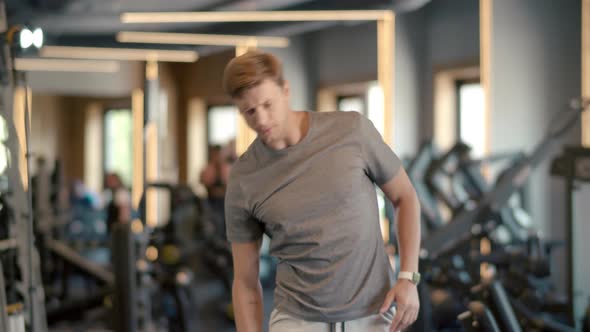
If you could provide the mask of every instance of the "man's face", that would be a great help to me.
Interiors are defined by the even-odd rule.
[[[245,91],[238,97],[233,99],[236,105],[249,127],[255,131],[265,144],[269,145],[271,143],[285,138],[289,108],[289,94],[288,85],[286,82],[281,86],[271,79],[265,79],[258,85]]]

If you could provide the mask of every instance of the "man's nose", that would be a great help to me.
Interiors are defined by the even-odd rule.
[[[266,129],[267,124],[268,122],[268,118],[264,111],[260,109],[259,109],[255,112],[254,119],[254,128],[257,130]]]

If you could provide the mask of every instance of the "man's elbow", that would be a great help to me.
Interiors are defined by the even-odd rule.
[[[233,285],[234,289],[255,290],[259,288],[260,286],[260,282],[258,277],[253,275],[248,275],[250,276],[236,276],[233,281]]]
[[[420,203],[416,192],[414,188],[413,187],[409,187],[399,194],[397,198],[393,202],[396,208],[399,208],[403,206],[413,207],[415,209],[420,209]]]

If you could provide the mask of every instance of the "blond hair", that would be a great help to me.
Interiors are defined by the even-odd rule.
[[[272,54],[260,51],[250,51],[242,55],[231,60],[227,65],[224,71],[223,80],[223,87],[226,93],[232,97],[238,97],[246,90],[254,87],[260,84],[263,80],[268,79],[275,81],[278,85],[283,86],[284,80],[282,70],[282,66],[279,60]]]

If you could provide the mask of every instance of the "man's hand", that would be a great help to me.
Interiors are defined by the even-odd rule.
[[[380,186],[383,192],[394,205],[397,209],[397,233],[400,262],[400,271],[418,271],[419,254],[421,237],[420,230],[420,206],[418,198],[410,180],[404,169],[402,167],[393,178],[386,183]],[[382,313],[388,310],[394,301],[397,307],[397,311],[393,319],[390,332],[395,332],[405,329],[416,320],[418,314],[419,300],[417,286],[406,279],[399,279],[394,286],[388,293],[381,309]]]
[[[417,290],[417,286],[408,280],[404,279],[399,279],[394,286],[388,293],[380,311],[382,313],[386,312],[395,301],[397,310],[394,317],[389,332],[395,332],[403,330],[413,323],[417,319],[419,307],[419,299]]]

